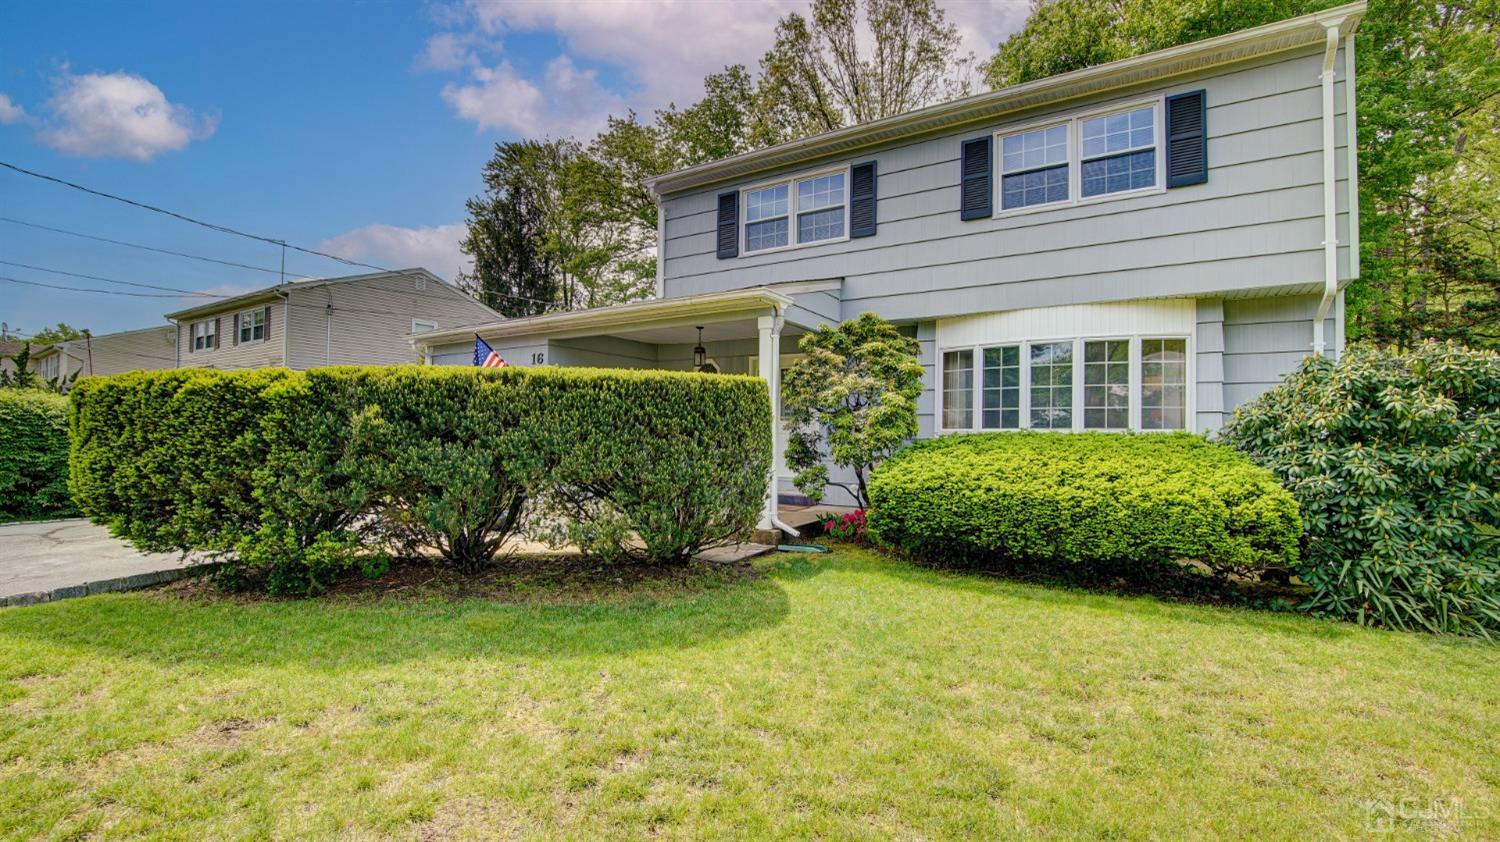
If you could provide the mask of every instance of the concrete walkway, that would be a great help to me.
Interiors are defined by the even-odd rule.
[[[0,605],[42,602],[94,593],[141,587],[179,577],[184,569],[192,567],[196,562],[191,558],[184,560],[169,554],[144,554],[108,534],[107,530],[81,518],[55,521],[0,525]]]

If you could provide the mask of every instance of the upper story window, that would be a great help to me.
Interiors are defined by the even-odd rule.
[[[61,353],[46,357],[41,363],[39,369],[39,374],[44,380],[53,381],[58,378],[60,369],[60,361]]]
[[[1069,195],[1069,124],[1058,125],[1004,136],[1001,141],[1001,210],[1067,201]]]
[[[786,247],[847,239],[848,170],[839,170],[748,189],[743,192],[743,255]]]
[[[1154,187],[1156,183],[1156,109],[1155,105],[1133,110],[1081,120],[1082,154],[1082,196],[1086,197]]]
[[[196,322],[190,324],[191,350],[196,351],[209,350],[216,346],[217,319],[210,319]]]
[[[997,133],[998,213],[1013,213],[1096,200],[1112,196],[1165,189],[1160,173],[1161,100],[1157,99],[1111,110],[1088,112],[1051,124]]]
[[[239,330],[238,343],[243,344],[265,340],[265,310],[259,308],[239,314],[238,320]]]

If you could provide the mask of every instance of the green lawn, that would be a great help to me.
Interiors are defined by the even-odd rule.
[[[94,597],[0,612],[0,834],[6,837],[147,836],[188,839],[264,837],[685,837],[966,838],[1029,835],[1057,837],[1500,837],[1500,648],[1249,611],[1075,592],[920,569],[870,553],[842,550],[828,557],[776,556],[757,577],[720,576],[667,586],[627,582],[613,599],[585,587],[549,601],[546,589],[519,590],[509,600],[356,596],[297,602],[228,602],[148,593]]]

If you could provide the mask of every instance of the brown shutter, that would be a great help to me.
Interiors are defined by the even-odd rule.
[[[214,338],[214,348],[217,349],[221,346],[222,326],[222,317],[216,317],[214,320],[215,325]]]
[[[264,309],[264,319],[263,338],[269,342],[271,335],[272,307],[268,305]]]
[[[238,346],[238,341],[240,322],[240,314],[235,314],[233,318],[233,325],[231,342],[232,346]]]

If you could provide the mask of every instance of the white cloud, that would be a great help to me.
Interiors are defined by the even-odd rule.
[[[0,92],[0,124],[10,124],[27,120],[28,116],[22,107],[11,100],[8,95]]]
[[[606,115],[623,112],[627,106],[626,100],[605,89],[598,81],[596,71],[579,69],[567,55],[560,55],[549,62],[540,78],[530,79],[521,74],[507,61],[495,67],[476,66],[467,83],[445,85],[441,94],[460,117],[474,122],[482,129],[508,130],[527,136],[573,136],[585,138],[604,128]]]
[[[187,107],[169,102],[160,88],[140,76],[122,72],[73,75],[65,72],[55,80],[56,93],[47,104],[50,115],[49,123],[37,135],[43,143],[63,153],[88,157],[116,157],[147,161],[164,152],[182,150],[193,140],[212,136],[218,119],[197,114]]]
[[[684,107],[701,97],[703,77],[728,65],[745,64],[753,71],[774,40],[776,22],[791,11],[807,13],[811,0],[767,0],[755,4],[693,0],[554,0],[544,3],[527,0],[462,0],[456,5],[439,7],[434,19],[453,30],[430,38],[418,66],[436,69],[469,70],[469,80],[444,86],[443,95],[458,115],[483,127],[536,135],[580,134],[602,125],[607,112],[620,113],[629,106],[646,115],[671,103]],[[549,32],[562,42],[565,67],[581,75],[578,66],[602,65],[618,71],[621,84],[603,87],[591,72],[568,87],[554,60],[541,75],[521,73],[511,62],[487,68],[475,56],[476,47],[497,48],[509,34]],[[1002,39],[1023,24],[1030,10],[1029,0],[939,0],[949,19],[958,27],[963,49],[984,63]]]
[[[440,226],[408,228],[381,224],[367,225],[323,241],[317,249],[349,259],[364,260],[396,269],[418,267],[425,268],[450,281],[460,271],[467,271],[472,263],[470,257],[462,253],[459,246],[467,231],[463,222]]]

